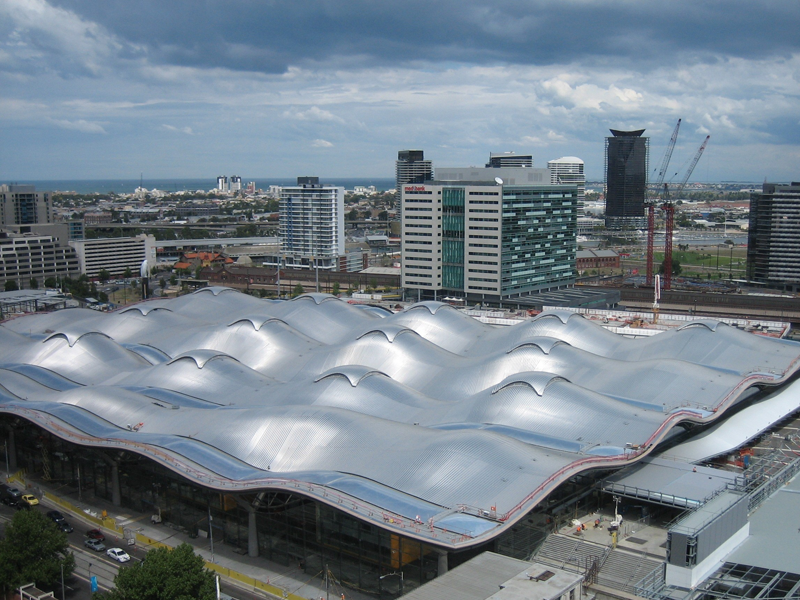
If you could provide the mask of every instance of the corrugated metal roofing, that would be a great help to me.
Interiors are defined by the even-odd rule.
[[[454,547],[480,543],[517,520],[558,485],[582,469],[630,464],[647,454],[677,423],[714,421],[756,385],[779,385],[800,367],[800,345],[751,335],[724,325],[690,327],[642,340],[623,339],[572,313],[554,311],[515,327],[494,328],[441,303],[422,303],[397,314],[369,312],[326,295],[311,294],[286,302],[265,301],[223,288],[209,288],[175,299],[149,302],[111,314],[75,309],[15,319],[0,328],[0,411],[21,415],[61,436],[81,444],[122,447],[146,455],[207,486],[228,490],[293,489],[410,536]],[[431,516],[457,513],[438,522]]]

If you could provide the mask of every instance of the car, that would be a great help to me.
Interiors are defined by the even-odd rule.
[[[123,549],[119,548],[112,548],[106,551],[106,555],[111,558],[121,563],[127,562],[131,560],[131,558]]]
[[[100,540],[89,538],[84,541],[84,545],[88,548],[97,552],[101,552],[101,551],[105,550],[105,546]]]
[[[64,519],[63,521],[55,522],[55,524],[60,531],[67,533],[72,533],[74,530],[72,526],[67,522]]]
[[[34,506],[39,504],[39,500],[34,496],[31,494],[26,494],[21,497],[21,501],[28,504],[30,506]]]
[[[7,488],[5,493],[4,500],[8,505],[13,505],[20,500],[23,494],[19,489],[15,488]],[[8,498],[9,502],[6,502],[5,498]]]
[[[18,499],[8,495],[4,495],[2,498],[2,503],[8,506],[15,506],[18,501]]]
[[[47,511],[46,515],[47,517],[57,523],[65,521],[65,516],[57,510]]]
[[[101,541],[105,541],[105,536],[100,530],[96,529],[91,529],[86,532],[86,537],[90,539]]]

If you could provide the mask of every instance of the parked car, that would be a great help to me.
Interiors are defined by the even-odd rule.
[[[101,552],[101,551],[105,550],[105,546],[100,540],[89,538],[84,541],[84,545],[88,548],[97,552]]]
[[[107,556],[121,563],[127,562],[131,560],[131,558],[123,549],[119,548],[112,548],[106,551]]]
[[[105,541],[105,536],[100,530],[96,529],[91,529],[86,532],[86,537],[90,539],[101,541]]]
[[[21,497],[21,501],[28,504],[30,506],[34,506],[39,504],[39,500],[34,496],[31,494],[26,494]]]

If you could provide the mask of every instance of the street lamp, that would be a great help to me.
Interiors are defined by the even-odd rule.
[[[392,576],[399,576],[400,579],[399,592],[401,596],[403,594],[404,584],[404,574],[403,571],[394,572],[383,575],[379,577],[380,581],[387,577]]]

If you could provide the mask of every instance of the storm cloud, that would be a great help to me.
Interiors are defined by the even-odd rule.
[[[651,163],[659,157],[677,118],[685,120],[675,157],[691,155],[708,132],[713,138],[694,179],[759,181],[797,179],[800,154],[800,57],[800,2],[757,1],[666,2],[622,0],[494,1],[455,0],[394,2],[313,0],[139,1],[103,0],[0,0],[0,122],[7,136],[0,148],[0,179],[120,177],[143,171],[153,176],[208,177],[233,171],[248,177],[290,177],[300,172],[334,176],[391,177],[397,149],[419,147],[440,166],[482,164],[490,151],[511,150],[534,153],[536,166],[566,154],[584,158],[589,177],[602,178],[603,142],[609,128],[646,128],[651,138]]]

